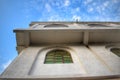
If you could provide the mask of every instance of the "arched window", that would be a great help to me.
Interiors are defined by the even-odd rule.
[[[49,52],[48,52],[46,56],[44,64],[45,62],[45,64],[58,63],[73,63],[70,53],[66,51],[62,50],[53,50]]]
[[[118,56],[120,57],[120,48],[112,48],[111,51],[112,52]]]
[[[112,27],[110,26],[105,24],[101,24],[95,23],[96,24],[92,23],[90,24],[88,24],[88,26],[93,27]]]
[[[45,27],[69,27],[67,25],[63,24],[49,24],[47,25],[43,26]]]

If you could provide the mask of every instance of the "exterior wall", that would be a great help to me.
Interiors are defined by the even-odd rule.
[[[30,72],[30,75],[50,75],[48,76],[53,75],[72,75],[75,74],[73,75],[78,74],[85,74],[86,73],[83,68],[81,62],[80,64],[79,59],[76,58],[78,58],[76,54],[73,50],[69,49],[69,47],[57,47],[57,48],[54,46],[43,50],[39,52],[37,56],[35,61],[34,62],[34,66],[33,64],[32,68]],[[70,52],[71,56],[73,60],[73,63],[70,63],[66,64],[68,63],[64,64],[44,64],[45,57],[48,52],[52,50],[56,50],[54,49],[62,49],[67,51]]]
[[[120,36],[119,38],[120,32],[120,23],[104,22],[52,22],[35,22],[30,24],[30,28],[26,29],[17,29],[13,31],[16,32],[17,48],[19,54],[18,56],[2,74],[0,77],[0,80],[18,80],[16,79],[23,80],[29,79],[32,80],[44,80],[42,79],[51,80],[69,80],[90,79],[95,79],[116,78],[120,78],[120,57],[117,56],[110,51],[111,46],[112,47],[119,47],[120,49]],[[65,64],[44,64],[45,56],[49,51],[54,49],[62,49],[67,51],[71,54],[73,61],[73,63]],[[65,26],[58,25],[59,24],[63,24]],[[60,26],[58,27],[54,25],[56,25]],[[113,43],[112,45],[110,44]]]
[[[79,30],[37,30],[39,31],[35,30],[29,30],[26,32],[22,33],[21,31],[17,32],[17,45],[19,53],[21,49],[22,46],[24,50],[24,47],[26,47],[34,45],[49,44],[71,44],[71,43],[75,44],[75,43],[77,44],[82,43],[86,45],[90,44],[91,43],[119,43],[120,41],[120,36],[119,38],[120,32],[120,30],[118,29],[91,29],[93,30],[89,29],[85,29],[87,30],[81,29],[77,29]]]
[[[34,22],[32,23],[31,23],[29,28],[27,29],[15,29],[14,32],[16,32],[17,48],[18,52],[19,52],[26,47],[34,45],[49,44],[65,44],[78,43],[76,44],[82,43],[86,45],[88,45],[90,43],[112,43],[110,42],[119,43],[120,41],[120,36],[119,38],[120,32],[120,23],[118,22]]]
[[[110,42],[108,43],[113,42],[120,42],[120,36],[119,38],[120,34],[120,31],[112,30],[113,31],[109,30],[111,31],[107,30],[109,31],[94,31],[89,33],[89,43],[94,42],[98,42],[96,43],[102,42],[100,43],[105,42]]]
[[[41,48],[34,47],[30,47],[25,49],[24,49],[16,58],[9,66],[2,75],[4,76],[2,77],[7,77],[11,78],[11,77],[15,78],[20,77],[18,78],[27,76],[30,69],[36,56],[40,49]]]
[[[89,77],[104,76],[115,75],[120,75],[120,71],[119,67],[120,67],[119,61],[120,63],[120,58],[112,53],[106,48],[105,44],[101,45],[91,45],[88,47],[87,47],[83,45],[61,45],[37,46],[29,47],[23,50],[20,54],[12,63],[1,76],[1,78],[38,78],[40,79],[45,78],[70,78],[70,76],[72,80],[73,76],[75,78],[83,78],[87,79],[86,76]],[[44,64],[44,60],[45,56],[48,51],[52,50],[54,49],[61,49],[66,50],[70,52],[73,60],[73,63],[67,64]],[[112,59],[112,63],[111,61]],[[117,77],[119,76],[115,76]]]
[[[76,27],[79,28],[85,28],[85,27],[89,28],[93,28],[97,27],[100,28],[98,27],[102,28],[101,27],[107,28],[114,27],[118,27],[119,29],[120,22],[33,22],[31,23],[29,28],[32,29],[43,29],[46,25],[57,24],[61,24],[69,26],[65,28],[75,29]],[[55,26],[60,29],[61,29],[60,27]],[[54,27],[49,27],[52,28]],[[62,28],[62,30],[63,28],[62,26]],[[94,24],[95,24],[95,25],[94,26]]]
[[[59,44],[63,43],[61,44],[65,43],[63,44],[70,43],[68,44],[73,43],[81,43],[83,39],[83,32],[71,31],[63,31],[59,30],[61,31],[57,31],[51,30],[53,31],[45,31],[35,32],[31,32],[30,39],[30,43],[33,44]]]

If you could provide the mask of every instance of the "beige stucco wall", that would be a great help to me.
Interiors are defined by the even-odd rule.
[[[32,66],[32,70],[30,71],[30,75],[72,75],[75,74],[73,75],[78,74],[85,74],[86,73],[80,61],[79,60],[77,55],[76,52],[68,47],[64,47],[60,46],[62,47],[56,47],[54,46],[43,50],[39,52],[37,56],[35,62],[34,60],[34,65]],[[70,53],[73,60],[73,63],[70,63],[66,64],[68,63],[64,64],[44,64],[45,57],[48,52],[52,50],[54,50],[55,49],[60,49],[68,51]]]
[[[11,78],[44,78],[53,77],[51,78],[60,77],[62,78],[67,77],[83,77],[88,76],[86,77],[97,76],[101,76],[116,75],[120,75],[120,58],[114,54],[112,53],[107,49],[105,44],[101,45],[91,45],[88,47],[87,47],[83,45],[60,45],[38,46],[32,46],[27,48],[23,50],[20,54],[5,71],[1,76],[3,79],[4,77]],[[54,49],[62,49],[67,50],[71,54],[73,61],[73,63],[67,64],[44,64],[44,60],[45,56],[48,51],[52,50]]]

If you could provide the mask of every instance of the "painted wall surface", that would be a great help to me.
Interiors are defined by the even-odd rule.
[[[90,79],[111,78],[115,78],[119,77],[120,79],[120,57],[119,57],[110,51],[110,48],[115,47],[120,48],[120,23],[110,22],[33,22],[28,29],[15,29],[14,32],[16,33],[17,49],[17,50],[19,54],[17,58],[10,64],[8,68],[4,71],[0,77],[0,79],[16,80],[19,79],[23,80],[28,79],[35,80],[33,79],[44,80],[42,79],[51,80],[69,80]],[[60,49],[68,51],[71,55],[73,62],[74,63],[64,64],[44,64],[45,57],[47,53],[48,52],[55,49]]]
[[[101,45],[91,45],[88,47],[87,47],[83,45],[61,45],[37,46],[32,46],[27,48],[23,50],[20,54],[12,63],[5,71],[2,75],[1,77],[14,78],[29,78],[33,77],[37,78],[58,77],[73,77],[93,76],[113,75],[119,75],[120,73],[120,66],[119,61],[120,63],[120,58],[111,52],[107,49],[105,44]],[[71,55],[73,60],[73,63],[67,64],[44,64],[45,56],[46,55],[48,51],[52,50],[55,49],[62,49],[67,51],[70,52]]]

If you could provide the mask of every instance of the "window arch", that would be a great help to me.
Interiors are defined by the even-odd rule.
[[[46,57],[45,58],[45,62],[43,63],[47,64],[58,63],[73,63],[70,53],[64,50],[60,50],[56,49],[58,50],[53,50],[47,53]]]
[[[62,24],[49,24],[47,25],[43,26],[45,27],[68,27],[68,25]]]
[[[111,48],[111,52],[112,52],[118,56],[120,57],[120,48]]]

